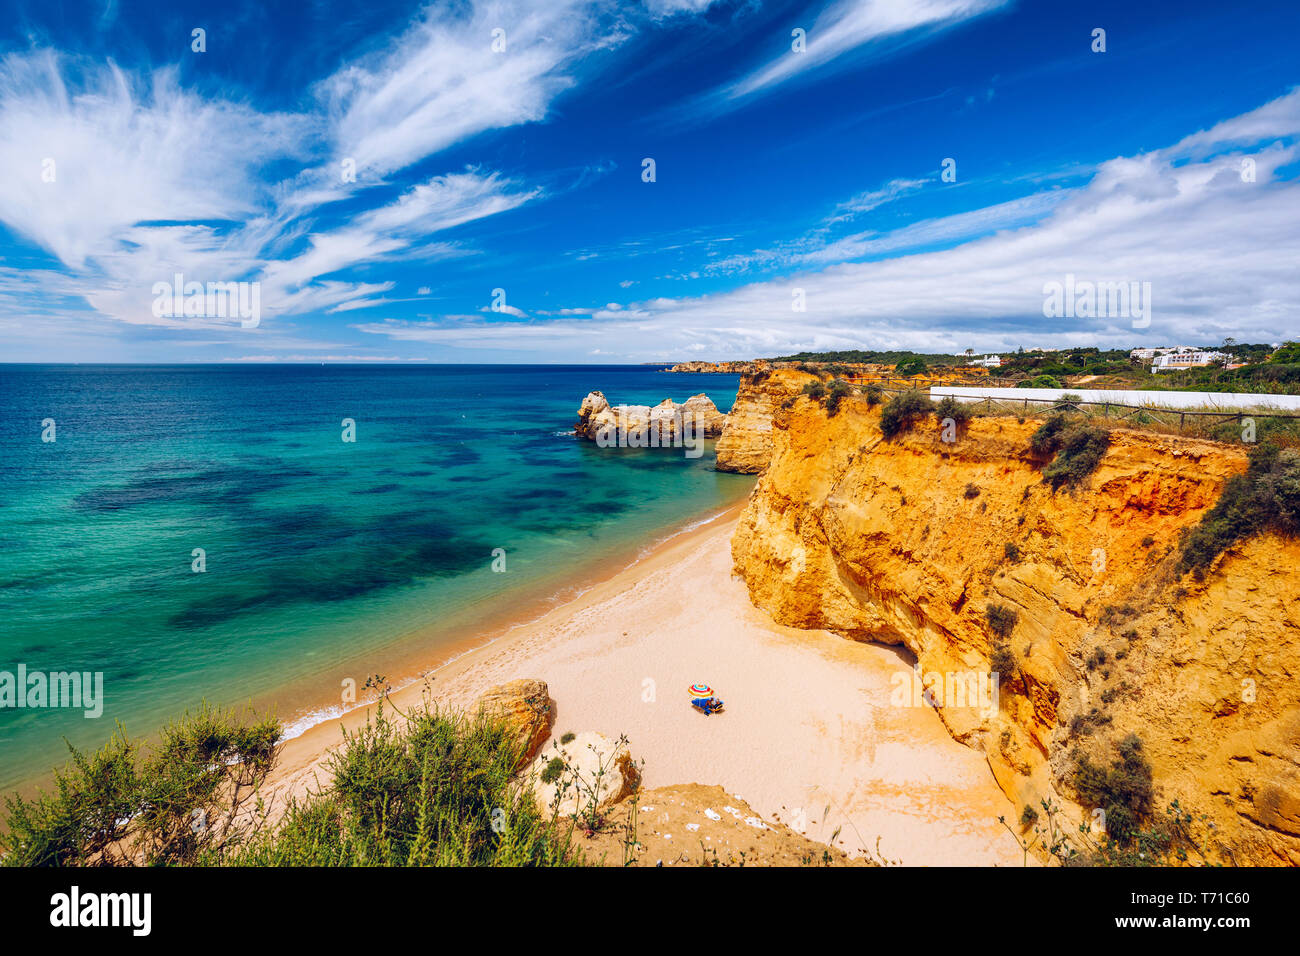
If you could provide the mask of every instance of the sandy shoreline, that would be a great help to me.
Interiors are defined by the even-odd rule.
[[[851,853],[865,847],[908,865],[1021,865],[1021,852],[996,817],[1019,815],[997,787],[982,755],[951,740],[934,711],[890,706],[891,677],[911,663],[895,649],[852,642],[832,634],[781,627],[750,603],[744,583],[731,575],[730,538],[743,503],[705,525],[673,535],[630,565],[534,620],[491,635],[393,696],[400,708],[418,703],[427,690],[440,705],[467,708],[491,685],[522,677],[545,680],[556,703],[555,733],[591,731],[628,736],[634,758],[644,760],[645,787],[690,783],[719,784],[769,818],[779,819],[824,842],[839,828],[836,846]],[[303,792],[323,776],[322,760],[341,739],[340,729],[363,723],[370,706],[315,725],[286,743],[272,784],[279,797]],[[685,687],[695,680],[709,681],[727,702],[727,714],[709,719],[689,708]]]

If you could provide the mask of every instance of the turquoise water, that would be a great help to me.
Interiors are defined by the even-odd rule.
[[[201,701],[273,705],[288,724],[340,703],[340,681],[384,673],[397,661],[428,658],[481,625],[554,596],[582,575],[611,573],[641,546],[744,498],[753,478],[714,472],[711,448],[694,461],[673,449],[601,449],[568,436],[581,397],[598,387],[614,402],[651,403],[706,391],[724,412],[735,398],[737,376],[670,374],[654,368],[618,366],[230,367],[0,366],[0,671],[103,671],[105,707],[99,719],[71,709],[0,709],[0,788],[12,787],[65,761],[64,736],[81,747],[100,743],[120,719],[132,734],[145,734]],[[342,441],[344,418],[355,420],[356,442]],[[54,419],[55,442],[41,441],[45,419]],[[505,573],[493,571],[495,549],[504,549]],[[197,548],[204,550],[206,571],[192,570]]]

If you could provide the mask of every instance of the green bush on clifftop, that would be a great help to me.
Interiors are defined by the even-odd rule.
[[[1103,427],[1083,421],[1074,420],[1063,414],[1056,414],[1049,418],[1031,435],[1030,444],[1032,449],[1039,454],[1054,453],[1055,457],[1043,470],[1044,480],[1050,483],[1054,491],[1065,485],[1077,485],[1093,473],[1100,463],[1109,445],[1109,434]]]
[[[1237,542],[1270,526],[1292,535],[1300,533],[1300,453],[1267,442],[1252,450],[1247,472],[1229,479],[1216,505],[1204,514],[1199,525],[1188,534],[1184,540],[1179,566],[1180,574],[1190,571],[1200,578],[1218,555]]]
[[[880,422],[881,431],[885,438],[893,438],[909,430],[922,418],[928,415],[934,410],[934,406],[928,397],[918,390],[908,390],[899,393],[882,407]]]

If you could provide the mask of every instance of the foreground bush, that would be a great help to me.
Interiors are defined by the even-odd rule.
[[[400,728],[381,706],[375,719],[345,738],[345,746],[327,764],[334,781],[326,790],[292,806],[276,830],[263,833],[232,860],[238,866],[482,866],[577,865],[583,861],[569,841],[572,827],[541,813],[529,793],[518,787],[513,774],[521,755],[511,732],[487,720],[444,715],[427,709],[414,711]]]
[[[343,746],[329,759],[329,785],[291,804],[273,827],[261,794],[276,760],[282,732],[277,721],[206,708],[167,727],[148,755],[120,730],[104,748],[89,755],[73,749],[71,766],[56,777],[55,791],[30,800],[8,797],[0,847],[5,866],[165,865],[258,866],[578,865],[583,860],[571,843],[573,824],[542,813],[513,775],[521,755],[513,733],[491,722],[417,709],[397,720],[381,705],[375,718],[355,733],[345,733]]]
[[[1300,453],[1267,442],[1252,450],[1247,473],[1233,477],[1226,483],[1219,502],[1202,517],[1201,523],[1184,538],[1179,573],[1193,572],[1199,579],[1218,555],[1237,542],[1270,527],[1292,535],[1300,533]]]
[[[56,774],[54,792],[28,800],[12,796],[5,799],[5,818],[0,829],[0,850],[5,866],[180,865],[227,858],[257,831],[260,790],[275,761],[282,732],[275,719],[258,719],[205,705],[196,715],[188,714],[165,728],[157,745],[145,756],[139,743],[128,738],[120,725],[108,744],[92,754],[72,748],[70,766]]]

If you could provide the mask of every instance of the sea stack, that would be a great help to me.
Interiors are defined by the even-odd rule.
[[[682,434],[684,422],[694,426],[693,437],[715,438],[721,435],[727,416],[720,412],[712,400],[703,393],[693,396],[680,405],[667,398],[656,406],[640,405],[611,406],[602,392],[593,390],[582,400],[574,433],[579,437],[600,442],[602,434],[608,436],[621,435],[633,445],[644,443],[643,447],[674,445]]]

